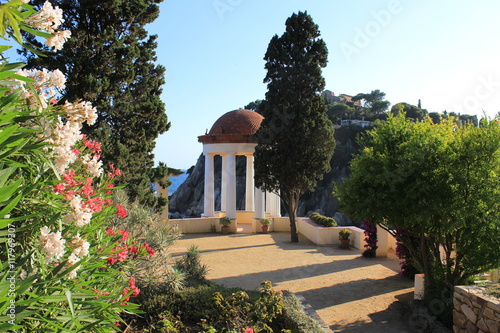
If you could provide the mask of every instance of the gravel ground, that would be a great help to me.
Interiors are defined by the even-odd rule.
[[[398,276],[399,262],[391,253],[388,258],[363,258],[358,249],[342,249],[336,246],[327,246],[319,247],[306,241],[291,243],[289,233],[251,234],[240,233],[227,235],[213,234],[191,234],[182,236],[170,251],[174,258],[183,254],[190,245],[197,245],[201,251],[201,262],[209,267],[208,279],[225,286],[259,290],[262,280],[271,280],[276,289],[287,290],[303,296],[329,328],[332,332],[410,333],[408,303],[413,297],[413,281]]]

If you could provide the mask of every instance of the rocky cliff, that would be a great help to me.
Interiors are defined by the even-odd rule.
[[[299,203],[298,216],[306,216],[313,212],[319,212],[324,215],[334,217],[340,225],[353,225],[352,221],[348,220],[342,213],[338,211],[339,203],[333,192],[334,184],[342,181],[347,175],[348,164],[352,156],[357,150],[355,143],[355,138],[358,133],[364,131],[358,126],[353,125],[337,129],[335,135],[337,143],[334,155],[331,161],[331,169],[318,184],[314,192],[310,192],[303,195]],[[195,166],[191,168],[189,176],[170,198],[169,205],[169,210],[174,218],[193,216],[199,217],[203,212],[204,174],[204,158],[201,154]],[[237,210],[244,209],[245,197],[245,174],[246,160],[244,156],[237,156],[236,162],[237,166]],[[220,198],[221,168],[222,160],[220,156],[216,156],[214,160],[215,174],[215,204],[216,210],[220,210]],[[282,209],[283,215],[286,210]]]

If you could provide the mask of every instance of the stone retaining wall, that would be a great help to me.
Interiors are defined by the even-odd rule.
[[[453,329],[455,333],[476,333],[480,332],[489,333],[500,333],[500,300],[489,296],[483,293],[484,287],[478,286],[455,286],[454,291]]]

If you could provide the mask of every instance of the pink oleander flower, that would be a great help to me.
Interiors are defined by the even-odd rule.
[[[49,227],[45,226],[40,229],[41,233],[40,238],[40,244],[42,251],[45,255],[45,259],[47,263],[51,263],[62,258],[64,256],[65,250],[64,251],[66,241],[61,237],[61,233],[59,230],[55,233],[51,233]]]
[[[107,191],[106,189],[105,194],[110,194],[112,193],[111,190],[108,190],[115,187],[114,186],[113,184],[108,184],[106,188],[108,189]]]
[[[116,205],[117,210],[118,208],[117,215],[118,217],[122,217],[123,218],[127,217],[127,213],[126,211],[121,205],[117,204]]]
[[[129,232],[126,230],[118,230],[118,234],[121,234],[122,235],[122,239],[123,241],[127,241],[129,238]]]
[[[108,227],[106,230],[106,235],[116,235],[116,233],[113,229],[112,227]]]

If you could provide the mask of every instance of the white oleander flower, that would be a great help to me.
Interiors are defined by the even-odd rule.
[[[46,260],[48,264],[63,257],[65,251],[64,249],[66,241],[61,237],[61,233],[59,230],[55,233],[51,233],[49,227],[45,226],[40,229],[41,233],[40,238],[40,244],[42,251],[46,256]]]

